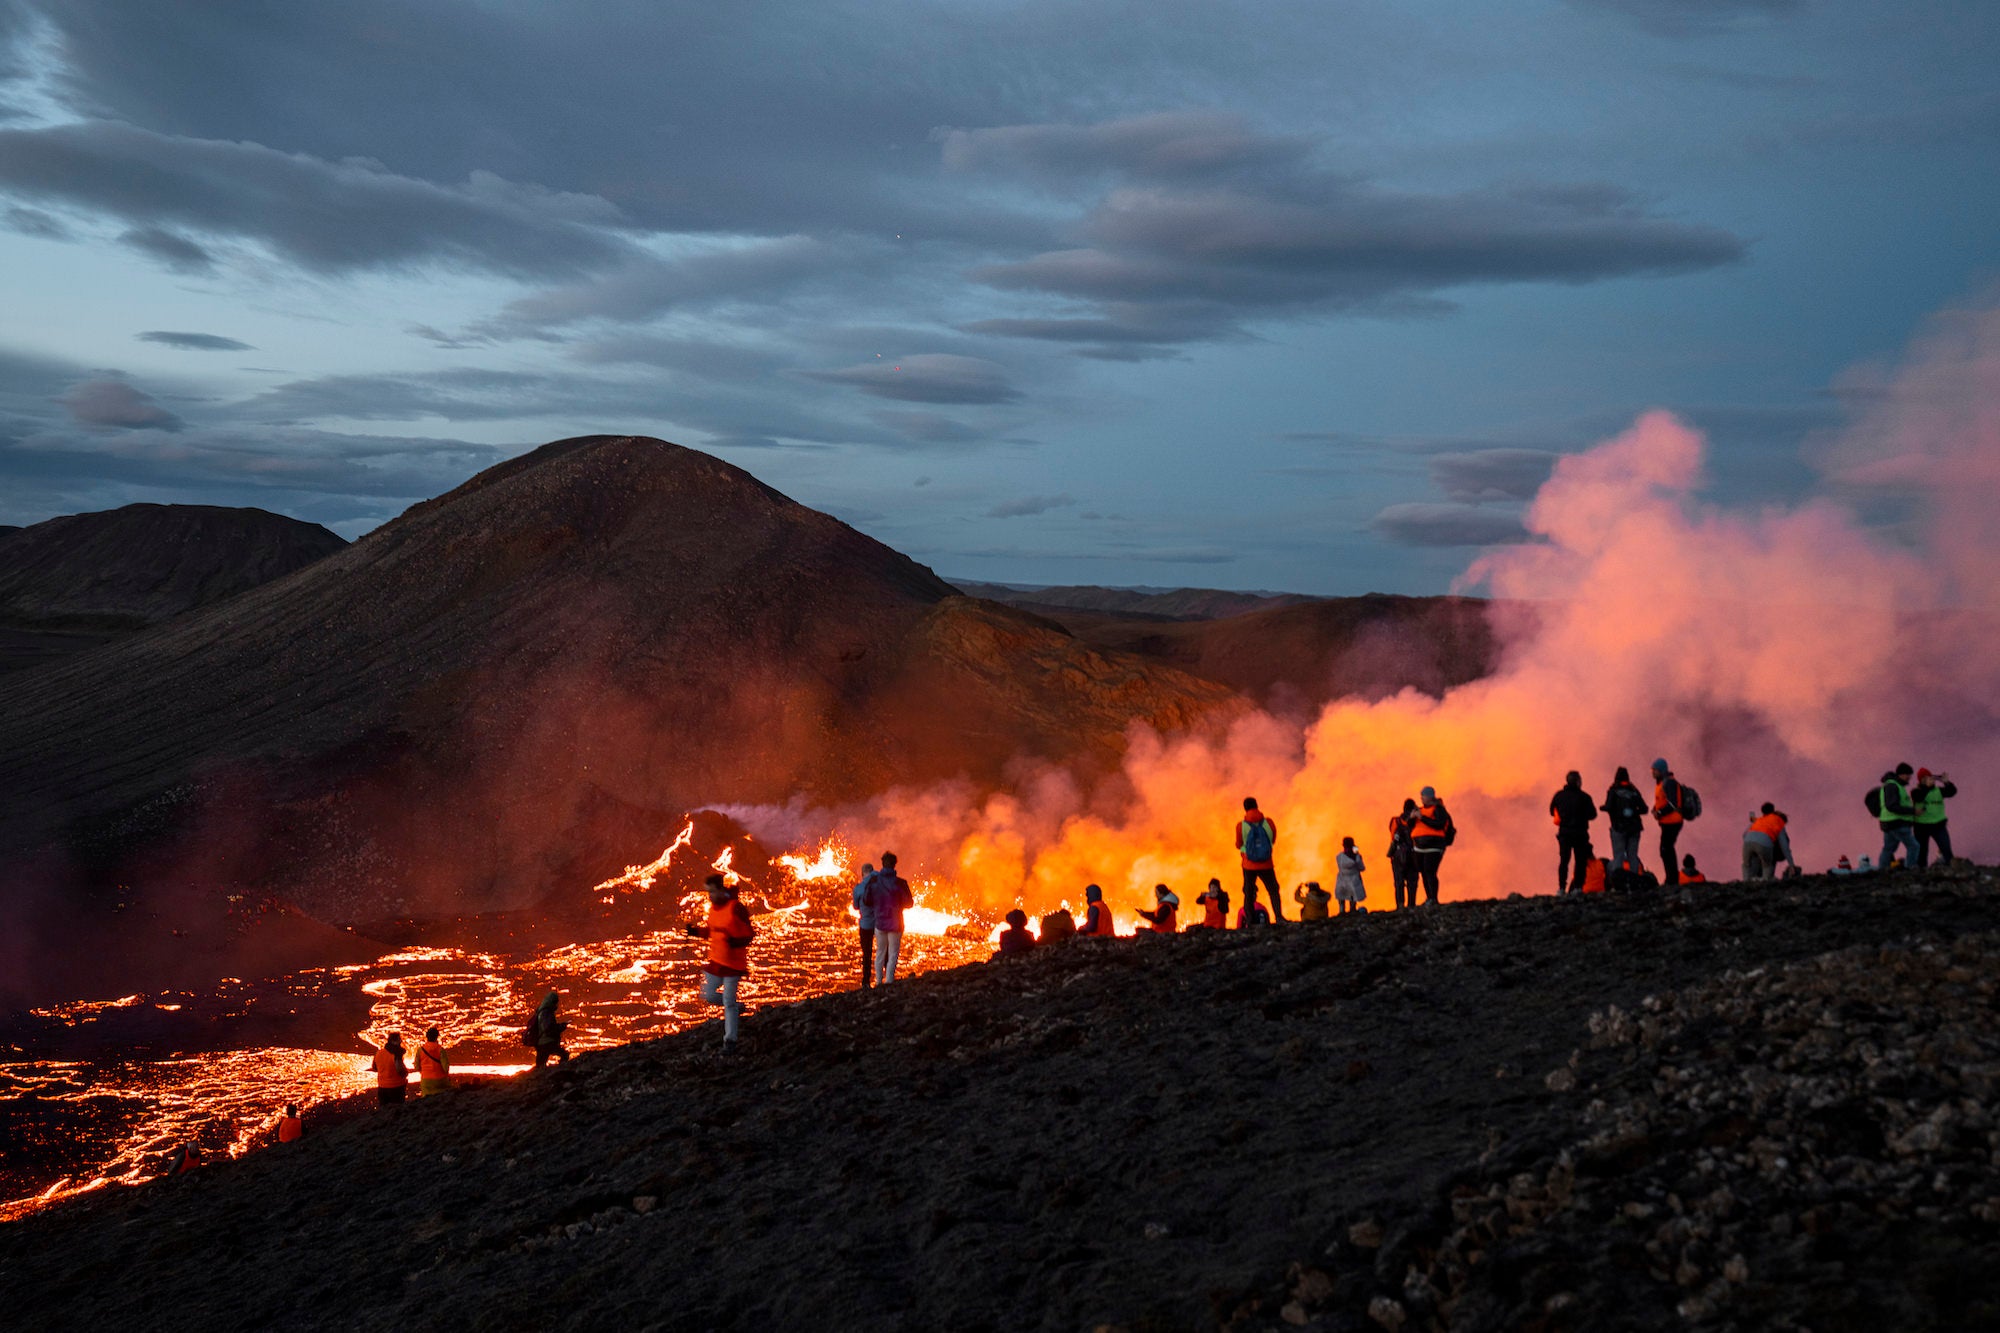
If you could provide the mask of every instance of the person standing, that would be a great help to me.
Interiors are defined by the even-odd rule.
[[[1945,801],[1956,796],[1958,790],[1945,772],[1933,774],[1929,769],[1918,769],[1916,776],[1916,787],[1911,793],[1914,810],[1914,831],[1917,843],[1917,867],[1928,868],[1931,843],[1935,840],[1941,864],[1949,864],[1954,858],[1949,834]]]
[[[1573,770],[1566,774],[1564,787],[1551,798],[1549,809],[1555,824],[1559,851],[1558,868],[1558,894],[1579,892],[1585,875],[1586,863],[1592,859],[1589,824],[1600,814],[1597,805],[1583,788],[1580,772]]]
[[[382,1047],[375,1052],[372,1063],[375,1073],[379,1105],[402,1104],[405,1100],[409,1072],[404,1063],[405,1050],[399,1032],[391,1032]]]
[[[1914,818],[1916,810],[1907,786],[1913,768],[1904,762],[1885,775],[1879,787],[1879,805],[1878,820],[1884,839],[1879,859],[1882,870],[1890,869],[1898,849],[1904,850],[1904,866],[1915,867],[1918,855]]]
[[[537,1069],[543,1068],[552,1056],[559,1064],[566,1063],[570,1056],[562,1042],[562,1035],[568,1025],[557,1017],[559,994],[553,990],[546,994],[531,1017],[524,1034],[524,1043],[534,1048],[536,1055],[533,1067]]]
[[[740,983],[748,969],[748,950],[755,933],[748,910],[721,874],[711,874],[704,880],[712,908],[705,924],[686,926],[690,936],[708,939],[708,957],[703,969],[700,997],[705,1003],[721,1005],[724,1013],[724,1038],[721,1051],[726,1055],[736,1052],[739,1037],[741,1009],[739,995]]]
[[[440,1030],[434,1026],[426,1030],[425,1041],[417,1048],[416,1059],[420,1096],[437,1095],[449,1089],[449,1059],[439,1040]]]
[[[1226,929],[1228,924],[1229,897],[1218,879],[1211,878],[1205,890],[1195,901],[1204,908],[1203,927],[1211,929]]]
[[[1412,837],[1417,808],[1415,800],[1406,797],[1401,813],[1389,821],[1390,842],[1387,853],[1391,865],[1396,909],[1414,908],[1417,904],[1418,875]]]
[[[1264,885],[1271,903],[1271,916],[1282,922],[1281,889],[1275,872],[1274,857],[1277,832],[1275,823],[1260,811],[1254,797],[1244,797],[1243,802],[1244,813],[1235,830],[1236,846],[1239,851],[1243,878],[1243,893],[1246,901],[1255,899],[1259,882]]]
[[[1100,885],[1090,884],[1085,888],[1086,914],[1078,933],[1085,937],[1112,937],[1116,935],[1114,919],[1104,899]]]
[[[1359,909],[1365,900],[1366,892],[1362,877],[1365,866],[1363,858],[1351,836],[1343,837],[1341,852],[1336,855],[1336,877],[1334,896],[1339,904],[1339,915],[1346,915]]]
[[[1610,859],[1613,868],[1626,868],[1635,873],[1642,869],[1640,846],[1647,806],[1644,796],[1630,779],[1628,768],[1621,766],[1616,769],[1613,785],[1607,790],[1602,809],[1609,823]]]
[[[1663,881],[1668,888],[1679,884],[1680,863],[1676,854],[1676,846],[1686,820],[1682,808],[1682,788],[1664,758],[1656,758],[1650,767],[1657,785],[1652,810],[1658,824],[1660,839],[1659,847],[1663,870]]]
[[[913,893],[908,883],[896,873],[897,857],[893,851],[883,853],[880,867],[869,881],[865,891],[866,899],[871,906],[874,923],[875,977],[877,985],[886,985],[893,982],[899,957],[905,910],[913,905]]]
[[[1452,817],[1432,787],[1426,786],[1420,791],[1420,803],[1415,813],[1411,831],[1415,865],[1423,883],[1428,905],[1436,905],[1440,902],[1439,870],[1444,853],[1455,842],[1456,830]]]
[[[1781,861],[1793,862],[1788,833],[1788,817],[1769,802],[1765,802],[1746,830],[1743,840],[1742,857],[1742,878],[1746,881],[1756,881],[1774,878],[1776,862]]]
[[[872,987],[873,973],[875,920],[873,904],[868,900],[867,891],[875,872],[875,866],[865,863],[859,880],[853,889],[852,902],[856,912],[861,956],[862,989]]]

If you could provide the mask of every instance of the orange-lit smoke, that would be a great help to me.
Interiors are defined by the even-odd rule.
[[[1823,480],[1813,499],[1756,510],[1702,497],[1705,441],[1668,412],[1650,412],[1619,436],[1560,462],[1526,516],[1537,542],[1498,549],[1476,561],[1462,582],[1487,588],[1503,652],[1495,674],[1432,698],[1410,690],[1377,702],[1335,701],[1304,729],[1262,712],[1242,717],[1220,738],[1135,735],[1120,780],[1086,795],[1061,772],[1045,772],[1006,793],[975,800],[953,789],[890,792],[865,810],[826,817],[867,844],[897,847],[907,865],[954,884],[960,902],[993,910],[1019,901],[1035,912],[1097,881],[1123,921],[1157,881],[1187,889],[1217,875],[1234,894],[1241,885],[1231,839],[1243,795],[1255,795],[1279,824],[1278,872],[1285,882],[1327,880],[1343,835],[1354,835],[1368,861],[1369,903],[1389,903],[1386,820],[1423,786],[1435,786],[1462,829],[1442,868],[1446,898],[1551,892],[1556,866],[1546,801],[1572,767],[1600,800],[1619,764],[1652,796],[1646,766],[1658,754],[1702,792],[1707,812],[1681,839],[1714,879],[1735,878],[1747,813],[1766,799],[1793,815],[1795,848],[1811,870],[1880,845],[1860,794],[1898,760],[1951,772],[1966,792],[1951,809],[1958,852],[1991,853],[1990,791],[2000,771],[1994,703],[2000,670],[2000,316],[1990,309],[1943,318],[1896,374],[1868,387],[1873,406],[1840,437],[1814,445]],[[1649,821],[1646,861],[1657,869]]]

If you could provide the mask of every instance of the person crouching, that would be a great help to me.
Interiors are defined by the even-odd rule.
[[[748,911],[721,874],[711,874],[704,880],[712,907],[705,924],[690,924],[686,927],[688,935],[709,940],[708,958],[704,966],[700,995],[703,1002],[722,1005],[724,1015],[723,1054],[732,1054],[737,1048],[740,1026],[739,986],[748,969],[748,950],[755,933]]]

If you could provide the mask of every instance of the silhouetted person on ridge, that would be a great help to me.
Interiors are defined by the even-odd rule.
[[[1444,853],[1455,842],[1456,828],[1452,818],[1432,787],[1426,786],[1420,791],[1420,801],[1411,830],[1415,864],[1424,886],[1427,904],[1436,905],[1440,902],[1439,869]]]
[[[533,1068],[541,1069],[550,1058],[555,1058],[559,1064],[567,1061],[569,1054],[563,1044],[562,1035],[568,1024],[557,1017],[559,994],[552,990],[543,999],[535,1010],[523,1035],[524,1042],[536,1051]]]
[[[1590,858],[1590,823],[1598,817],[1598,806],[1583,789],[1580,772],[1573,770],[1566,774],[1564,786],[1550,800],[1549,811],[1555,823],[1558,846],[1558,893],[1571,893],[1580,891],[1585,874],[1585,864]],[[1574,871],[1570,869],[1573,857]]]
[[[1920,868],[1928,868],[1931,842],[1936,841],[1941,864],[1948,864],[1954,859],[1944,801],[1957,796],[1957,788],[1946,773],[1933,773],[1927,769],[1919,769],[1916,774],[1916,787],[1910,792],[1914,811],[1914,830],[1918,848],[1916,865]]]
[[[1116,933],[1114,921],[1108,905],[1104,902],[1101,887],[1091,883],[1085,888],[1086,912],[1084,920],[1080,924],[1078,933],[1085,937],[1113,937]]]
[[[287,1104],[278,1123],[277,1132],[277,1142],[282,1143],[294,1142],[302,1137],[303,1127],[301,1112],[298,1104]]]
[[[1913,771],[1909,763],[1901,763],[1891,772],[1885,773],[1877,791],[1879,802],[1877,817],[1884,839],[1878,860],[1883,871],[1890,869],[1899,850],[1904,853],[1904,866],[1915,867],[1918,851],[1915,830],[1915,806],[1906,784]]]
[[[1684,885],[1708,882],[1706,876],[1697,868],[1694,856],[1686,853],[1682,858],[1680,868],[1679,883]]]
[[[897,856],[891,851],[882,853],[881,867],[869,880],[864,890],[865,910],[873,910],[876,983],[882,986],[894,982],[904,924],[904,912],[914,904],[912,889],[896,872]]]
[[[1150,930],[1154,933],[1176,933],[1178,926],[1177,917],[1180,900],[1166,884],[1157,884],[1154,891],[1156,903],[1153,909],[1137,908],[1137,914],[1150,923]]]
[[[1235,845],[1239,851],[1243,876],[1243,893],[1246,900],[1255,899],[1259,882],[1265,886],[1271,905],[1271,914],[1275,920],[1282,921],[1281,890],[1274,866],[1275,842],[1278,834],[1275,823],[1260,811],[1254,797],[1244,797],[1243,803],[1244,814],[1235,829]]]
[[[1398,911],[1417,906],[1418,874],[1412,836],[1417,809],[1416,801],[1406,797],[1401,813],[1389,820],[1390,839],[1387,855],[1391,865],[1395,906]]]
[[[875,873],[873,864],[864,863],[861,875],[852,892],[852,903],[856,913],[861,956],[862,987],[866,989],[872,987],[873,975],[875,921],[873,905],[867,899],[868,886]]]
[[[1621,766],[1616,769],[1613,783],[1606,793],[1602,809],[1609,823],[1610,859],[1613,867],[1638,872],[1643,868],[1640,847],[1648,805],[1643,794],[1631,780],[1627,767]]]
[[[1000,933],[995,958],[1030,951],[1036,947],[1037,942],[1034,935],[1028,930],[1028,919],[1026,913],[1017,908],[1009,911],[1005,916],[1006,928]]]
[[[1758,881],[1773,878],[1777,861],[1794,862],[1789,839],[1787,817],[1770,802],[1765,802],[1751,821],[1743,836],[1741,878],[1746,881]]]
[[[1352,836],[1342,838],[1342,849],[1336,856],[1336,880],[1333,897],[1339,902],[1339,914],[1344,915],[1358,911],[1366,911],[1363,905],[1366,895],[1363,877],[1365,862]]]
[[[405,1101],[409,1071],[403,1063],[405,1050],[399,1033],[391,1032],[383,1045],[373,1056],[372,1062],[376,1078],[379,1105],[401,1104]]]
[[[1219,879],[1211,878],[1206,888],[1196,901],[1204,910],[1204,919],[1200,924],[1206,929],[1226,929],[1228,924],[1229,896],[1222,887]]]
[[[1656,758],[1650,767],[1657,785],[1652,810],[1659,827],[1660,842],[1659,847],[1665,885],[1672,888],[1678,884],[1680,864],[1676,852],[1676,845],[1687,820],[1692,817],[1687,808],[1688,803],[1683,785],[1676,779],[1664,758]]]
[[[1332,897],[1318,882],[1313,881],[1296,886],[1293,895],[1295,902],[1301,906],[1297,917],[1301,922],[1326,920],[1329,916],[1329,907]]]

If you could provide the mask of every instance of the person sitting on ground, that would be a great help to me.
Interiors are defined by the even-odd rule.
[[[1694,856],[1690,853],[1682,856],[1680,870],[1679,883],[1683,885],[1708,882],[1706,876],[1697,868]]]
[[[1328,905],[1332,896],[1320,886],[1319,882],[1313,881],[1295,887],[1293,900],[1301,905],[1299,915],[1301,921],[1327,920],[1329,915]]]
[[[998,948],[994,958],[1031,951],[1037,944],[1035,937],[1028,929],[1028,916],[1017,907],[1005,915],[1006,928],[999,933]]]
[[[554,1058],[559,1064],[567,1062],[569,1055],[562,1041],[562,1035],[568,1024],[557,1017],[559,994],[552,990],[542,1000],[533,1014],[523,1035],[524,1043],[534,1048],[536,1054],[533,1069],[543,1068],[549,1059]]]
[[[381,1048],[376,1051],[372,1061],[376,1079],[379,1106],[404,1103],[409,1072],[403,1062],[405,1051],[399,1032],[391,1032]]]
[[[1108,905],[1104,903],[1102,890],[1099,885],[1091,884],[1085,888],[1086,908],[1085,920],[1080,925],[1079,934],[1085,937],[1100,937],[1107,938],[1116,936],[1115,924]]]
[[[1267,926],[1271,924],[1270,913],[1256,899],[1248,899],[1240,906],[1236,919],[1236,928],[1240,930],[1255,926]]]
[[[1179,899],[1165,883],[1155,886],[1156,905],[1154,909],[1138,909],[1137,914],[1151,923],[1150,929],[1154,934],[1176,933]]]
[[[1758,881],[1773,878],[1777,861],[1793,861],[1788,833],[1788,817],[1766,801],[1745,830],[1742,848],[1742,878],[1746,881]]]
[[[1205,890],[1195,901],[1204,907],[1204,918],[1200,926],[1211,929],[1223,929],[1227,927],[1230,898],[1218,879],[1211,877]]]
[[[277,1138],[278,1143],[289,1143],[297,1140],[302,1136],[303,1130],[302,1118],[298,1104],[287,1104],[278,1123]]]
[[[1343,837],[1341,852],[1336,855],[1337,874],[1334,895],[1340,904],[1340,914],[1345,915],[1357,910],[1366,911],[1361,905],[1365,900],[1366,894],[1362,876],[1366,866],[1352,836]]]
[[[1073,938],[1077,932],[1073,915],[1065,905],[1053,911],[1045,914],[1040,918],[1039,944],[1043,946],[1064,942]]]
[[[438,1095],[449,1088],[449,1058],[439,1040],[440,1030],[434,1026],[426,1030],[425,1040],[418,1048],[416,1058],[420,1096]]]
[[[705,1003],[721,1006],[724,1016],[722,1054],[729,1055],[736,1051],[740,1032],[741,1006],[739,998],[740,983],[748,972],[748,949],[756,933],[748,910],[720,872],[704,878],[711,907],[706,923],[687,925],[689,935],[708,939],[708,956],[703,967],[700,996]],[[893,857],[885,857],[884,872],[878,872],[875,882],[879,884],[884,873],[893,873]],[[877,907],[878,943],[883,936],[882,926],[885,921],[879,901]],[[893,961],[883,977],[884,982],[893,978]]]

